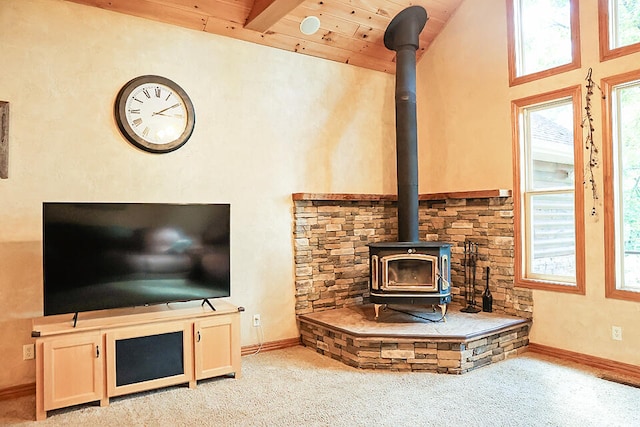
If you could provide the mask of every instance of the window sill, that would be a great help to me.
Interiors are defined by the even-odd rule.
[[[605,293],[605,297],[609,299],[615,299],[634,302],[640,302],[640,292],[631,291],[618,289],[610,289],[608,286]]]
[[[580,286],[576,284],[563,284],[545,281],[534,280],[528,279],[520,279],[515,281],[515,286],[529,289],[540,290],[564,293],[581,295],[585,295],[585,290],[584,286]]]

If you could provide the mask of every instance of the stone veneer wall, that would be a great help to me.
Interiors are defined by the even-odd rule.
[[[294,230],[296,313],[301,314],[359,304],[368,302],[369,266],[368,243],[397,240],[397,210],[394,196],[356,195],[320,195],[299,193],[293,195],[294,207]],[[514,243],[513,204],[510,192],[503,190],[420,196],[419,217],[420,238],[429,241],[440,241],[452,244],[451,277],[453,300],[461,305],[465,303],[463,256],[464,241],[469,240],[479,245],[475,292],[477,304],[481,305],[481,295],[486,284],[485,267],[490,266],[490,289],[493,295],[493,311],[529,318],[532,318],[533,306],[531,290],[514,286]]]
[[[339,331],[305,321],[300,321],[301,339],[304,345],[353,367],[368,369],[384,369],[396,371],[425,371],[450,374],[462,374],[480,367],[512,357],[526,351],[531,320],[525,320],[526,323],[512,326],[503,331],[467,339],[444,338],[404,339],[398,338],[386,339],[379,337],[361,337],[347,332]]]

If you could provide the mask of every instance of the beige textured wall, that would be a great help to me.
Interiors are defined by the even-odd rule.
[[[580,19],[582,47],[582,68],[542,80],[510,88],[508,84],[505,0],[465,0],[418,65],[418,105],[421,163],[421,192],[455,191],[500,188],[512,188],[512,155],[510,101],[528,96],[574,85],[584,85],[588,67],[592,67],[595,80],[638,68],[640,53],[600,64],[598,54],[597,1],[580,2]],[[580,296],[544,291],[534,291],[534,322],[530,339],[535,343],[632,364],[640,365],[640,330],[637,326],[640,304],[609,299],[604,297],[604,273],[603,204],[611,201],[602,200],[602,168],[596,170],[601,199],[596,218],[590,216],[591,200],[589,191],[585,191],[586,233],[586,295]],[[601,106],[596,94],[593,106],[596,130],[595,139],[601,148]],[[611,325],[623,327],[623,341],[612,341]]]
[[[298,336],[295,320],[292,245],[292,192],[319,192],[389,193],[395,191],[393,76],[277,50],[57,0],[2,0],[0,8],[0,100],[11,102],[9,179],[0,181],[0,381],[0,388],[34,382],[35,362],[22,360],[22,345],[30,342],[30,318],[42,315],[41,210],[42,201],[230,202],[232,206],[232,302],[247,308],[242,320],[242,345],[258,343],[257,330],[249,325],[252,313],[261,313],[266,342]],[[187,144],[171,154],[155,155],[143,152],[127,143],[119,133],[112,115],[113,102],[120,87],[131,78],[145,74],[159,74],[176,81],[189,93],[196,110],[196,130]]]

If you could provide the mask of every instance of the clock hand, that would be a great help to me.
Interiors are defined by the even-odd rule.
[[[162,115],[160,114],[168,110],[179,106],[181,104],[177,103],[169,107],[163,109],[157,112],[152,113],[152,117],[154,115]]]
[[[182,115],[176,114],[172,114],[156,113],[151,114],[154,115],[158,115],[166,117],[183,117]]]

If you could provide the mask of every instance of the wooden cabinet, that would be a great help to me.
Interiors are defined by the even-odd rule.
[[[239,318],[242,309],[217,300],[214,312],[208,307],[193,303],[186,303],[88,313],[81,313],[75,328],[70,315],[34,318],[32,335],[36,338],[36,420],[45,419],[49,410],[90,402],[99,401],[101,406],[108,405],[110,397],[183,383],[195,388],[197,380],[228,374],[241,375]]]

